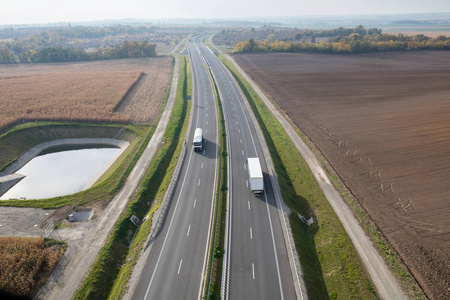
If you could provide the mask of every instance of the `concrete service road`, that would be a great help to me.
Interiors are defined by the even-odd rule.
[[[210,49],[202,44],[197,44],[211,69],[218,87],[224,110],[228,142],[229,202],[228,211],[229,215],[227,232],[228,238],[226,253],[228,262],[224,269],[225,274],[222,294],[224,299],[296,299],[293,276],[291,271],[279,213],[262,148],[266,146],[264,141],[259,141],[254,125],[246,108],[242,94],[231,75]],[[252,194],[248,186],[247,157],[259,157],[264,175],[265,193],[259,196]]]
[[[214,203],[216,192],[218,145],[216,106],[211,82],[202,59],[197,48],[189,41],[188,46],[193,78],[193,93],[192,102],[193,116],[188,140],[186,157],[182,169],[163,228],[152,243],[148,257],[131,299],[201,299],[205,277],[210,241]],[[200,152],[193,152],[192,144],[194,129],[201,126],[205,138],[204,151]]]

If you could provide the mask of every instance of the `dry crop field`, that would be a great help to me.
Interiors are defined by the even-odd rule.
[[[171,74],[171,57],[166,57],[113,60],[88,62],[35,64],[20,64],[0,65],[0,130],[13,123],[24,120],[76,120],[151,123],[158,115]]]
[[[62,255],[62,246],[58,244],[51,245],[47,245],[43,238],[5,237],[0,237],[0,289],[1,293],[7,293],[11,296],[19,297],[30,298],[36,293],[38,289],[45,281],[48,276],[53,270]]]
[[[316,145],[402,258],[430,299],[450,299],[450,61],[450,52],[401,52],[349,55],[335,55],[272,53],[233,55],[235,59],[295,123]]]
[[[439,37],[437,36],[441,35],[450,36],[450,28],[448,27],[413,27],[382,27],[383,33],[388,34],[395,34],[412,35],[425,34],[423,35],[433,38]]]

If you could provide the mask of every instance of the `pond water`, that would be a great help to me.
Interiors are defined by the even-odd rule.
[[[120,148],[101,148],[97,149],[81,149],[50,153],[36,157],[15,173],[27,175],[0,198],[1,200],[5,200],[13,198],[41,199],[71,194],[79,192],[90,186],[97,177],[110,165],[121,150]]]

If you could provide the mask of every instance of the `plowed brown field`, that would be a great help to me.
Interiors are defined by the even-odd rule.
[[[450,52],[427,52],[385,53],[354,55],[336,55],[269,53],[237,55],[232,56],[244,69],[289,116],[295,123],[317,146],[402,258],[430,299],[450,299]]]
[[[25,120],[77,120],[100,121],[115,121],[139,123],[150,123],[154,121],[159,112],[170,77],[171,69],[171,57],[156,57],[150,58],[114,60],[102,61],[66,63],[36,64],[20,64],[0,65],[0,130],[13,123]]]

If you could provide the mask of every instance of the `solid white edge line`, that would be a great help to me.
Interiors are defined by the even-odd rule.
[[[272,242],[274,249],[275,259],[277,268],[278,280],[280,288],[281,295],[281,299],[284,299],[283,291],[281,281],[281,277],[280,273],[278,260],[276,248],[274,238],[273,228],[269,210],[267,198],[266,193],[264,193],[267,210],[269,219],[270,228],[271,230]],[[241,102],[245,100],[241,98],[242,96],[240,92],[239,94],[236,90],[236,86],[232,83],[231,86],[237,97],[237,98],[241,100],[241,101],[238,101],[245,118],[250,135],[252,140],[253,146],[255,153],[257,153],[254,138],[252,133],[250,127],[245,111],[243,107]],[[226,70],[221,70],[226,73]],[[230,78],[229,80],[231,82],[233,82]],[[236,121],[238,126],[238,121]],[[240,130],[238,128],[239,132],[240,134]],[[225,108],[224,111],[226,111]]]
[[[264,188],[264,193],[266,205],[269,221],[270,228],[272,240],[273,247],[275,256],[275,260],[277,269],[278,279],[281,296],[281,299],[283,300],[284,298],[282,285],[280,272],[277,253],[276,248],[274,236],[272,222],[269,209],[269,205],[268,203],[266,193]]]
[[[177,199],[176,203],[168,229],[160,252],[151,278],[144,296],[144,300],[147,299],[148,294],[156,273],[164,249],[166,244],[167,240],[169,234],[173,223],[174,217],[176,214],[177,209],[179,202],[180,199],[183,193],[181,192],[183,191],[187,176],[189,169],[193,151],[191,151],[190,154],[187,167],[186,173],[181,186],[180,193]]]
[[[145,294],[144,296],[144,300],[147,299],[148,294],[156,273],[164,249],[167,241],[168,236],[170,232],[177,209],[184,187],[189,169],[193,151],[191,151],[189,157],[188,163],[185,175],[180,189],[180,193],[177,199],[173,213],[163,244],[160,252],[153,272]],[[198,128],[198,112],[196,117],[197,117],[196,122]],[[198,87],[198,77],[197,79],[195,75],[194,77],[195,77]],[[195,85],[193,87],[195,90]]]
[[[229,199],[232,199],[233,188],[230,179],[232,172],[232,168],[231,161],[232,153],[230,152],[227,157],[227,167],[229,171],[227,177],[228,192],[226,195],[226,204],[228,208],[226,211],[225,238],[224,244],[225,252],[223,263],[222,281],[221,298],[225,300],[229,299],[230,279],[231,265],[230,267],[231,250],[232,216],[232,201]],[[230,141],[229,127],[225,125],[226,134],[226,139],[227,149],[229,149]],[[225,124],[226,125],[227,121],[227,114],[225,109],[223,110],[224,116]],[[223,100],[223,93],[218,85],[218,91],[219,95]]]
[[[273,230],[273,227],[268,204],[267,197],[266,193],[264,192],[265,201],[268,214],[270,228],[275,257],[275,259],[277,270],[279,286],[280,287],[281,299],[284,299],[283,291],[282,287],[281,278],[278,260]],[[238,101],[241,107],[242,112],[243,112],[252,141],[254,150],[257,154],[254,138],[248,121],[247,116],[241,102],[245,100],[241,98],[242,94],[241,96],[242,90],[240,94],[236,90],[236,86],[232,83],[233,92],[234,90],[236,97],[242,101]],[[254,124],[255,127],[259,125],[255,124]]]
[[[216,157],[215,171],[214,186],[212,196],[213,205],[211,205],[210,220],[209,222],[208,237],[207,241],[205,245],[205,250],[204,261],[202,269],[202,279],[200,283],[198,295],[198,299],[201,300],[202,298],[202,292],[206,278],[205,273],[206,273],[207,263],[209,255],[209,248],[211,241],[212,223],[214,215],[215,203],[215,197],[217,188],[218,158],[219,153],[218,152],[219,129],[216,125],[216,152],[215,159]],[[218,124],[217,105],[214,105],[215,108],[216,124]],[[213,99],[215,99],[214,95],[214,91],[212,90],[212,86],[211,77],[209,76],[211,90],[213,95]]]
[[[300,296],[302,300],[308,297],[306,296],[308,295],[304,295],[305,292],[303,291],[302,286],[300,283],[300,279],[298,271],[297,266],[295,266],[295,270],[293,271],[296,275],[297,280],[297,284],[300,294]],[[230,61],[246,79],[250,82],[251,80],[246,73],[242,71],[235,61],[234,61],[228,57]],[[288,231],[286,221],[281,203],[280,204],[280,200],[276,195],[275,197],[280,208],[282,213],[283,218],[286,231]],[[292,248],[290,250],[292,257],[293,261],[295,261],[296,257]],[[275,184],[274,188],[276,188],[279,194],[280,195],[282,194],[281,193],[277,184]],[[275,174],[273,170],[272,171],[272,175],[275,176]],[[242,90],[241,92],[241,96],[243,97]],[[301,269],[301,265],[299,265],[300,270]],[[231,75],[230,71],[228,73]],[[301,152],[299,148],[299,152]],[[288,238],[290,241],[289,237]]]

